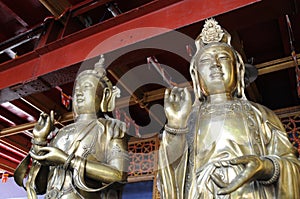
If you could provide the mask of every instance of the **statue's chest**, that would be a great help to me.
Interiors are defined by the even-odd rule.
[[[212,144],[215,144],[220,147],[228,142],[233,142],[238,145],[249,145],[251,140],[252,133],[258,129],[257,121],[249,103],[242,103],[238,101],[229,102],[220,104],[206,105],[200,108],[199,120],[197,135],[197,140],[198,144],[201,144],[203,148],[211,147]]]
[[[75,154],[82,157],[86,157],[89,154],[93,154],[96,152],[95,150],[99,134],[99,133],[96,128],[92,129],[88,132],[83,135],[82,134],[84,133],[83,129],[85,128],[81,128],[74,126],[70,126],[70,127],[62,129],[60,131],[55,138],[51,143],[51,145],[60,149],[64,151],[69,154],[75,151]]]

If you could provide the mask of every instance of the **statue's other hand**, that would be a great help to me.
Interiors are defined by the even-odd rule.
[[[45,140],[53,128],[54,124],[54,113],[52,110],[49,115],[45,113],[41,113],[38,121],[34,127],[33,132],[34,139],[43,140]]]
[[[188,117],[191,111],[192,105],[191,95],[190,94],[187,88],[182,88],[174,87],[171,91],[167,88],[165,92],[164,103],[164,108],[166,116],[168,120],[168,125],[173,128],[184,128],[188,125],[187,124]]]
[[[212,173],[211,178],[215,183],[215,184],[221,188],[218,192],[218,194],[223,195],[229,194],[245,184],[255,180],[264,180],[270,178],[271,175],[272,177],[273,171],[273,165],[271,161],[254,155],[246,155],[248,156],[243,156],[233,159],[225,161],[221,161],[215,164],[216,167],[222,167],[222,166],[226,167],[232,165],[240,165],[244,167],[244,169],[229,183],[224,183],[221,179],[217,174],[213,174]]]
[[[111,118],[105,118],[107,119],[102,121],[105,125],[106,130],[106,134],[112,139],[113,138],[123,138],[125,133],[126,133],[126,124],[123,122],[117,119]]]
[[[31,151],[29,152],[32,158],[40,162],[41,164],[46,165],[63,165],[66,161],[68,157],[68,155],[63,151],[62,150],[55,147],[41,147],[38,152],[35,153]]]

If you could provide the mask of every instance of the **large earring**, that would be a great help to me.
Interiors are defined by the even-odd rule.
[[[110,98],[111,94],[111,90],[108,88],[104,88],[103,93],[102,99],[101,100],[100,107],[102,112],[107,112],[108,110],[108,105]]]

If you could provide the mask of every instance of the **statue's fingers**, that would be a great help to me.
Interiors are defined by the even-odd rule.
[[[106,120],[105,123],[106,129],[109,130],[111,126],[112,121],[110,120]]]
[[[245,164],[249,163],[249,162],[251,158],[248,156],[243,156],[239,157],[229,160],[230,164],[235,165],[242,164],[246,165]]]
[[[43,111],[40,115],[38,122],[38,123],[40,126],[44,126],[45,122],[46,116],[44,112]]]
[[[38,155],[34,153],[31,151],[29,153],[32,158],[36,160],[40,160],[38,161],[43,160],[45,159],[45,155]]]
[[[115,122],[114,128],[112,133],[114,138],[118,138],[119,137],[122,130],[120,124],[120,123]]]
[[[126,128],[126,124],[123,122],[121,122],[120,125],[121,133],[121,137],[124,137],[124,133],[125,134],[127,129]]]
[[[178,93],[174,95],[174,100],[175,102],[179,102],[181,98],[179,93]]]
[[[164,98],[164,102],[165,104],[169,101],[170,89],[166,89],[165,91]]]
[[[110,125],[108,129],[110,138],[113,138],[114,136],[114,132],[116,132],[116,124],[114,120],[110,120]]]
[[[53,126],[54,123],[54,111],[52,109],[50,112],[50,121]]]
[[[43,113],[40,113],[40,116],[37,123],[40,124],[42,124],[43,120]]]
[[[221,166],[226,167],[227,167],[231,165],[229,161],[227,160],[223,161],[219,161],[214,163],[214,166],[218,168],[223,167]]]
[[[210,176],[214,183],[219,187],[223,188],[228,186],[228,183],[225,183],[221,178],[221,177],[216,174],[211,174]]]
[[[241,173],[232,180],[227,187],[223,188],[218,191],[218,195],[224,195],[229,194],[236,190],[243,185],[249,181],[250,177],[247,173],[249,172],[247,172],[242,171],[244,172]]]
[[[177,92],[178,88],[176,87],[174,87],[171,91],[171,92],[169,96],[169,98],[170,102],[174,102],[176,99]]]
[[[180,91],[180,97],[182,100],[183,98],[184,100],[185,94],[184,88],[180,88],[179,93]]]
[[[189,92],[187,87],[185,87],[184,90],[184,95],[185,99],[184,97],[185,101],[187,101],[191,100],[191,96]]]
[[[34,153],[31,151],[29,151],[30,156],[34,159],[38,159],[38,156]]]

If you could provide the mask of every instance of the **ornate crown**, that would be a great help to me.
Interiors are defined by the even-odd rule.
[[[230,44],[231,40],[231,37],[229,33],[224,29],[221,28],[221,27],[215,19],[211,18],[206,20],[203,28],[202,31],[195,41],[196,45],[198,50],[206,45],[210,43],[219,42],[223,42],[229,44],[227,45],[232,45]]]
[[[101,82],[105,84],[104,86],[107,87],[112,87],[112,83],[111,82],[106,75],[107,75],[105,67],[105,59],[103,54],[101,54],[99,61],[95,63],[94,68],[92,69],[86,69],[80,72],[79,73],[76,78],[76,80],[81,77],[87,75],[92,75],[98,78],[99,80],[99,82]]]

